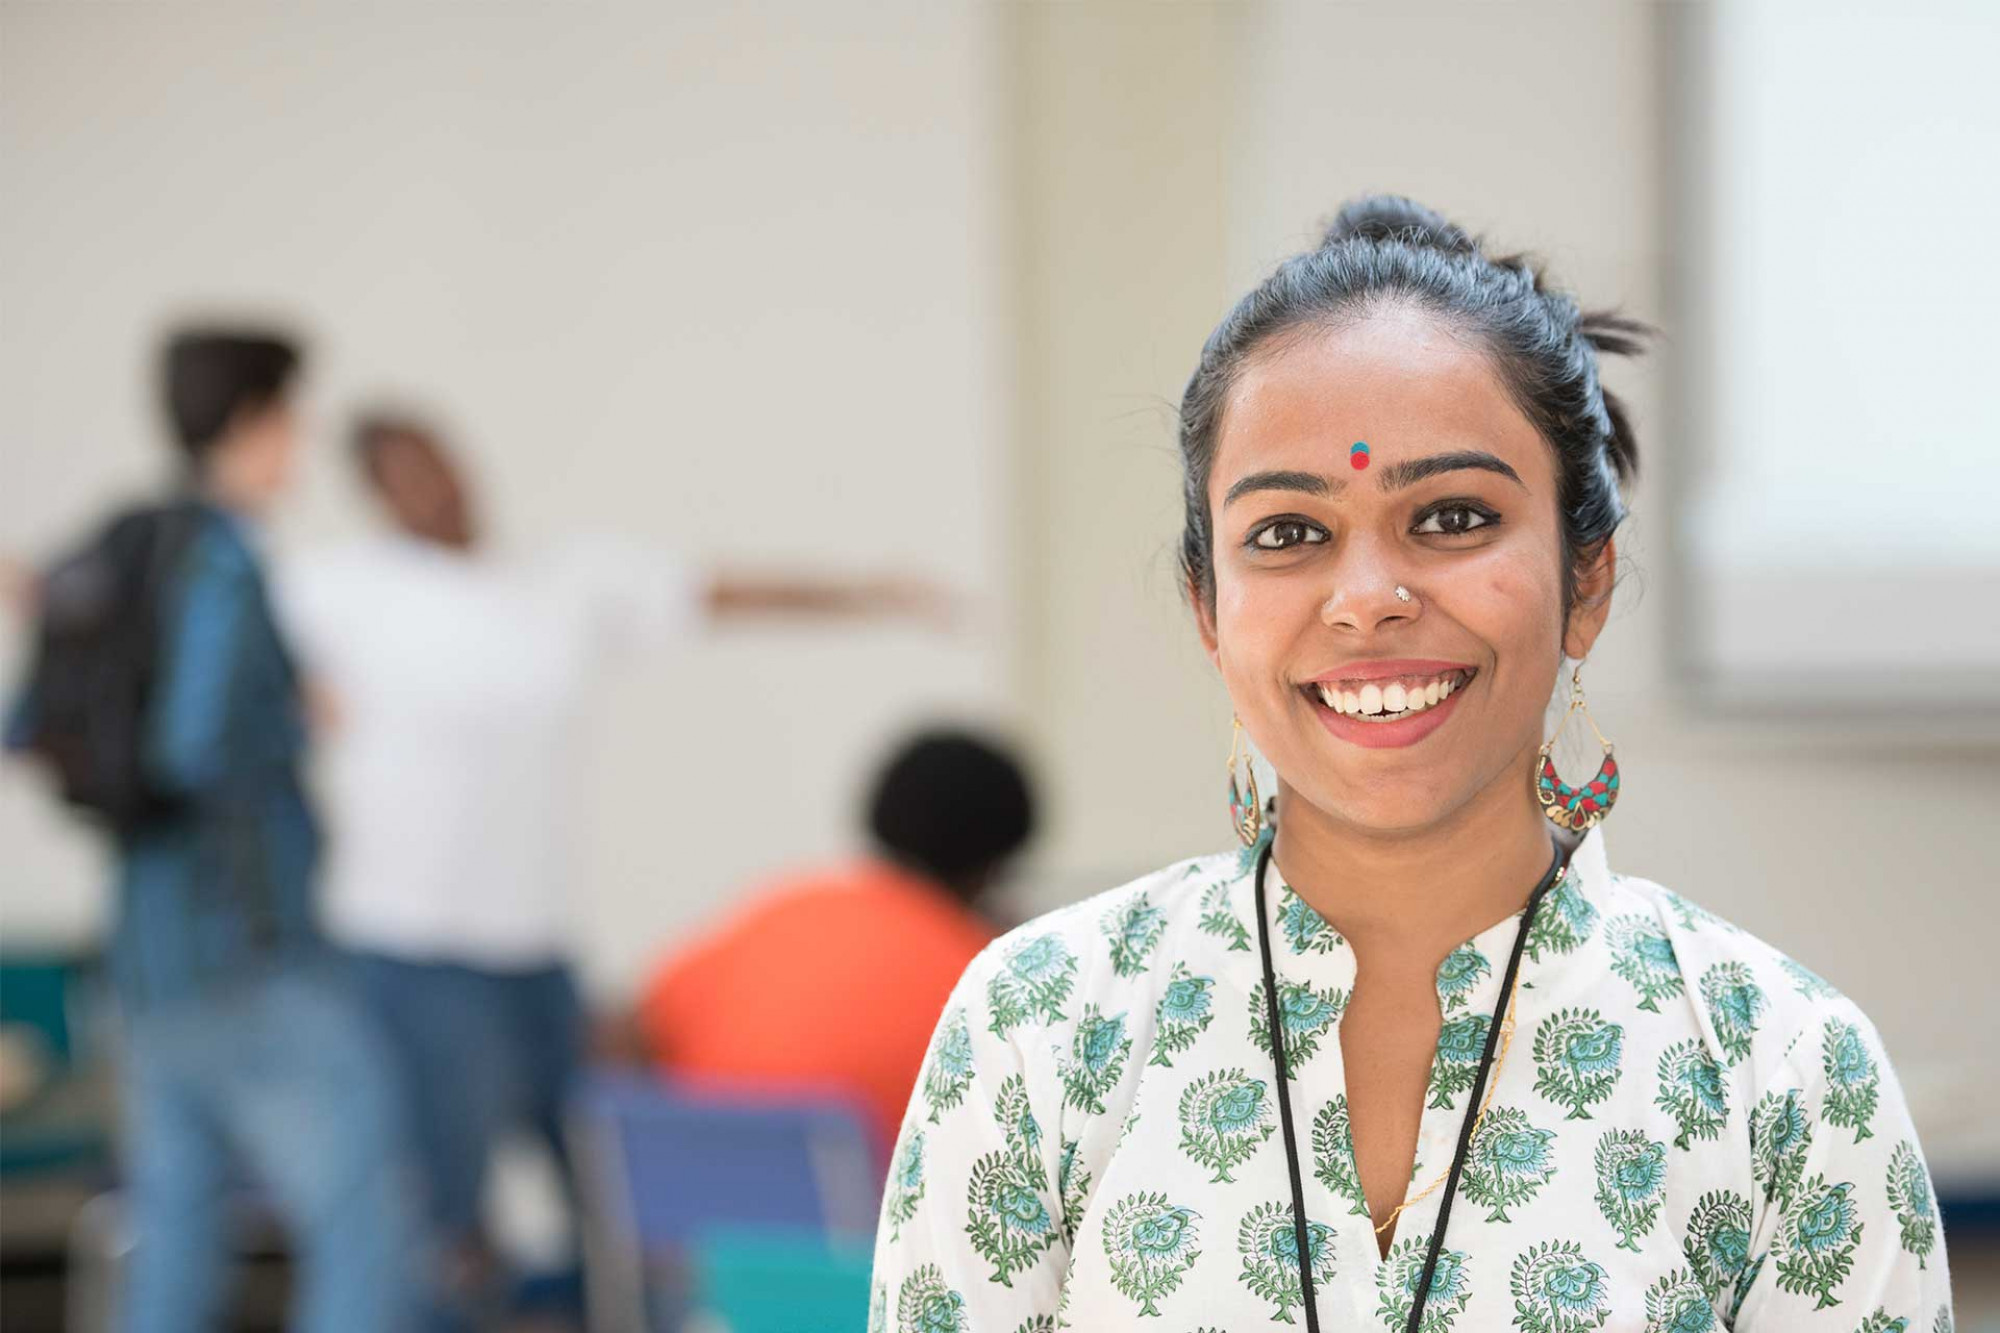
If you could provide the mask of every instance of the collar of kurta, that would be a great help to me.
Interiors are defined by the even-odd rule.
[[[1274,859],[1267,887],[1267,920],[1287,1025],[1315,1026],[1314,1019],[1336,1020],[1355,984],[1357,966],[1354,950],[1339,932],[1286,884]],[[1571,849],[1563,875],[1544,897],[1522,957],[1521,991],[1549,990],[1607,907],[1611,879],[1600,826],[1563,845]],[[1440,1041],[1483,1039],[1483,1016],[1494,1012],[1506,964],[1525,911],[1525,906],[1454,947],[1437,969],[1436,984],[1446,1027]],[[1244,922],[1254,919],[1255,848],[1231,889],[1232,904]]]

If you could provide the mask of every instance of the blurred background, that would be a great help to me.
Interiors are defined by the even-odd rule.
[[[273,565],[338,548],[377,525],[346,440],[357,405],[404,404],[450,443],[501,554],[598,538],[755,581],[916,579],[951,602],[935,615],[895,587],[884,614],[718,617],[610,664],[589,692],[566,777],[568,953],[607,1048],[662,964],[777,873],[865,854],[867,785],[900,736],[946,722],[1005,740],[1035,784],[1035,836],[983,910],[1002,925],[1224,843],[1229,710],[1175,589],[1180,503],[1173,408],[1204,337],[1229,304],[1357,192],[1406,192],[1503,246],[1533,249],[1588,306],[1615,305],[1666,330],[1658,355],[1606,373],[1635,409],[1644,459],[1614,615],[1588,671],[1592,714],[1617,744],[1629,791],[1607,833],[1618,868],[1661,881],[1779,945],[1859,1002],[1896,1058],[1944,1205],[1963,1328],[2000,1321],[1993,1234],[2000,1199],[1995,874],[1985,836],[2000,801],[2000,551],[1985,512],[2000,491],[2000,418],[1977,365],[2000,280],[1974,257],[2000,221],[2000,109],[1986,68],[2000,25],[1983,4],[1301,4],[281,5],[0,3],[0,554],[40,563],[168,476],[153,365],[163,332],[189,314],[275,321],[305,343],[303,474],[268,536]],[[0,769],[0,953],[12,969],[7,1016],[59,1014],[28,1065],[38,1087],[102,1049],[89,995],[110,896],[105,854],[18,763]],[[115,1183],[87,1092],[57,1105],[9,1135],[0,1275],[10,1331],[101,1318],[85,1281],[116,1286],[117,1224],[77,1210]],[[552,1172],[526,1149],[503,1168],[484,1207],[515,1270],[560,1267],[573,1229]],[[2,660],[24,660],[28,624],[0,619]]]

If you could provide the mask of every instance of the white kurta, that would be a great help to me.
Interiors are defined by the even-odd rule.
[[[1523,958],[1515,1037],[1458,1189],[1423,1326],[1434,1333],[1497,1330],[1934,1330],[1951,1328],[1948,1269],[1930,1179],[1896,1078],[1867,1017],[1821,979],[1764,943],[1650,881],[1612,874],[1594,829],[1543,903]],[[1233,852],[1186,862],[1027,924],[996,941],[967,969],[941,1020],[897,1144],[878,1233],[871,1329],[1012,1333],[1066,1327],[1246,1330],[1302,1321],[1293,1218],[1255,939],[1251,858]],[[1287,886],[1272,863],[1269,904],[1321,1328],[1402,1330],[1443,1191],[1403,1212],[1388,1259],[1378,1256],[1348,1137],[1339,1025],[1357,976],[1353,949]],[[1520,913],[1457,948],[1437,973],[1443,1025],[1422,1118],[1412,1193],[1449,1166]]]

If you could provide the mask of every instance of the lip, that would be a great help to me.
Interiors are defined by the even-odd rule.
[[[1336,681],[1371,680],[1405,676],[1431,676],[1450,671],[1475,671],[1473,664],[1431,659],[1366,659],[1351,661],[1304,682],[1309,685]]]
[[[1469,686],[1469,682],[1448,698],[1415,714],[1393,722],[1363,722],[1336,712],[1314,696],[1315,691],[1305,690],[1307,706],[1313,709],[1321,724],[1335,737],[1363,748],[1400,748],[1416,744],[1448,721]],[[1382,674],[1404,674],[1399,663],[1392,662],[1381,665],[1396,666],[1398,670]],[[1326,679],[1368,679],[1349,675],[1332,677]],[[1440,669],[1463,669],[1450,664],[1440,664]]]

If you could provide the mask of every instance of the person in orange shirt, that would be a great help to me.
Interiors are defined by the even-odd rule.
[[[1031,835],[1035,811],[1027,777],[1017,760],[990,742],[963,732],[932,731],[902,745],[876,779],[867,809],[874,854],[855,862],[783,877],[761,888],[709,933],[671,956],[651,975],[635,1017],[650,1058],[670,1073],[842,1091],[865,1106],[885,1156],[894,1140],[940,1012],[966,966],[997,932],[976,905]]]

